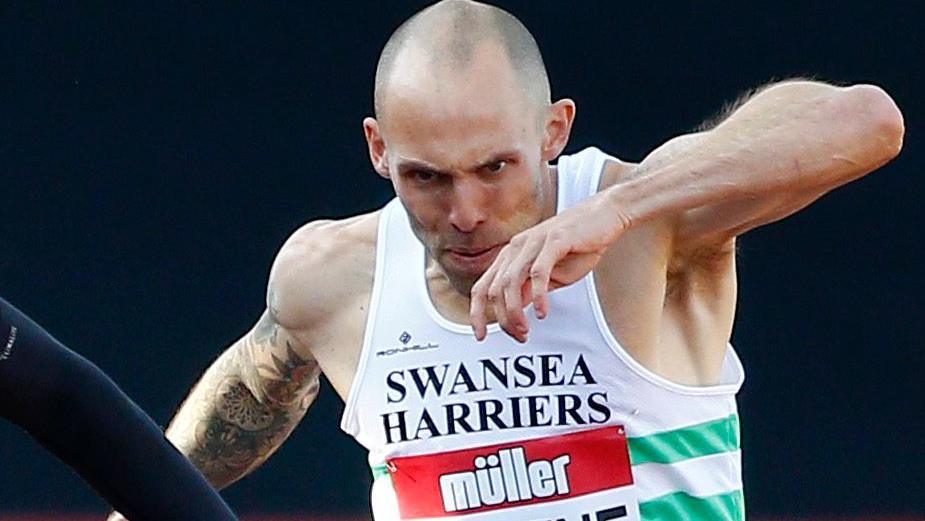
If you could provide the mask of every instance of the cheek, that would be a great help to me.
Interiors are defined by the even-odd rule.
[[[502,217],[506,219],[515,219],[520,216],[534,214],[537,207],[537,188],[534,176],[526,172],[519,172],[517,176],[512,176],[506,184],[496,193],[497,208],[506,215]]]
[[[415,227],[420,231],[431,233],[439,228],[443,213],[441,206],[441,201],[428,193],[401,186],[401,183],[396,183],[396,192],[415,223]]]

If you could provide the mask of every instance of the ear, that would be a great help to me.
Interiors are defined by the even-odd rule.
[[[389,179],[390,177],[385,144],[381,134],[377,120],[371,117],[366,117],[363,122],[364,131],[372,164],[377,173],[384,178]]]
[[[575,102],[570,99],[563,99],[554,103],[548,108],[544,132],[545,132],[542,154],[544,161],[553,161],[562,153],[569,140],[573,121],[574,121],[576,110]]]

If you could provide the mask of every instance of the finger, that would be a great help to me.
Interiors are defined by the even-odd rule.
[[[489,286],[487,293],[488,306],[493,313],[495,319],[501,328],[505,333],[521,342],[521,334],[511,325],[510,318],[507,312],[507,307],[505,291],[505,285],[511,279],[508,275],[512,255],[517,251],[517,246],[510,244],[503,248],[495,262],[495,269],[492,280]]]
[[[476,282],[470,292],[470,314],[469,319],[475,336],[478,341],[484,340],[487,335],[487,324],[488,322],[487,311],[491,303],[489,299],[488,291],[495,277],[498,267],[498,262],[501,257],[500,251],[499,255],[488,269]]]
[[[470,311],[469,320],[476,340],[483,341],[487,334],[487,328],[485,315],[486,303],[487,298],[485,289],[477,283],[472,289],[470,296]]]
[[[516,279],[518,278],[515,273],[509,273],[502,277],[502,289],[504,314],[506,319],[506,331],[510,330],[510,334],[521,343],[525,343],[527,339],[528,327],[525,315],[524,316],[521,295],[521,290],[522,286],[517,286]]]
[[[518,274],[520,269],[515,266],[512,259],[513,255],[522,256],[527,247],[527,243],[522,237],[514,240],[501,252],[503,256],[499,256],[497,270],[488,292],[490,305],[495,314],[496,321],[504,332],[519,342],[524,343],[527,339],[527,330],[526,319],[522,311],[523,306],[520,291],[520,285],[516,281],[521,278]]]
[[[487,328],[488,320],[487,311],[491,303],[489,300],[488,289],[493,278],[491,274],[485,273],[473,287],[470,299],[470,324],[472,325],[475,336],[478,341],[484,340],[487,335]]]
[[[529,331],[529,323],[524,312],[525,303],[529,301],[527,282],[531,265],[533,264],[533,260],[542,248],[544,240],[541,236],[527,242],[522,248],[514,261],[510,263],[506,270],[502,283],[505,303],[505,309],[511,329],[518,333],[518,340],[525,342]]]
[[[517,333],[510,326],[507,313],[504,291],[504,278],[502,274],[506,268],[506,262],[495,275],[493,280],[488,290],[488,297],[489,305],[494,313],[495,319],[503,331],[510,336],[517,338]]]
[[[559,237],[549,236],[530,268],[529,272],[533,297],[534,309],[538,319],[544,319],[548,316],[549,310],[548,297],[551,274],[555,265],[567,253]]]

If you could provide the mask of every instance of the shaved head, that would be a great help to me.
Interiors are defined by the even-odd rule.
[[[510,239],[556,212],[556,175],[549,165],[567,145],[576,104],[567,98],[551,103],[549,79],[535,39],[519,20],[499,8],[468,0],[443,0],[414,15],[397,29],[386,44],[378,64],[375,86],[375,117],[364,118],[363,126],[371,161],[378,175],[390,180],[409,218],[410,228],[425,248],[443,288],[467,299],[472,286]]]
[[[402,24],[389,39],[381,54],[376,73],[374,100],[377,118],[382,118],[386,108],[391,88],[404,81],[430,81],[435,89],[440,89],[440,83],[457,81],[469,74],[478,73],[480,57],[491,51],[502,53],[526,101],[546,107],[550,102],[550,86],[545,66],[536,41],[524,25],[514,16],[500,8],[468,0],[443,0],[419,12]]]

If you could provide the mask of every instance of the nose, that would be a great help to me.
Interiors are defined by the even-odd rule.
[[[463,179],[455,181],[449,216],[450,223],[458,232],[467,233],[475,231],[478,226],[486,221],[487,213],[487,205],[491,203],[485,188],[476,180]]]

